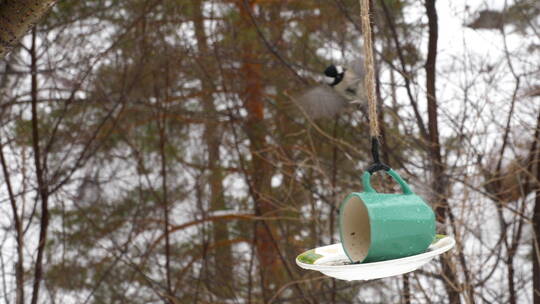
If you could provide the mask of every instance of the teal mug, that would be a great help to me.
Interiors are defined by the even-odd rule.
[[[371,185],[370,181],[372,173],[366,171],[362,177],[364,192],[357,192],[349,194],[341,205],[339,218],[341,243],[346,254],[353,263],[364,262],[373,262],[401,258],[425,252],[435,237],[435,218],[433,210],[417,195],[412,191],[407,183],[392,169],[388,168],[385,172],[391,176],[401,187],[403,194],[396,194],[378,193]]]

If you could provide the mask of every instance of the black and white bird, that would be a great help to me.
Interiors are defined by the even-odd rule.
[[[338,65],[331,65],[326,68],[324,72],[326,85],[323,85],[312,88],[300,95],[296,100],[299,106],[310,118],[315,119],[334,116],[344,110],[350,104],[357,103],[362,105],[366,105],[367,101],[363,84],[365,73],[363,62],[361,58],[353,61],[345,67]]]

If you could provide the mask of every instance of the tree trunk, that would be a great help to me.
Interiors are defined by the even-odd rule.
[[[209,118],[205,124],[204,138],[208,151],[207,157],[209,186],[210,190],[210,211],[226,210],[223,185],[223,173],[220,165],[221,161],[219,150],[220,150],[221,132],[218,123],[217,114],[212,96],[214,89],[212,82],[211,72],[206,68],[210,65],[205,65],[201,74],[202,92],[201,96],[203,107]],[[233,264],[224,261],[233,261],[232,247],[228,244],[229,238],[229,233],[226,221],[214,221],[212,228],[213,243],[218,245],[212,253],[212,258],[213,270],[216,276],[220,278],[220,284],[211,284],[219,287],[213,290],[217,295],[229,298],[233,296],[234,284]],[[197,44],[201,59],[210,55],[207,39],[204,29],[204,18],[202,10],[203,1],[198,1],[194,6],[194,21]]]
[[[42,16],[46,14],[56,1],[57,0],[6,0],[0,2],[0,58],[4,57],[10,49],[17,45],[18,41],[35,25]]]
[[[533,304],[540,304],[540,264],[539,266],[540,252],[539,248],[540,240],[540,189],[536,189],[535,204],[533,219],[534,234],[533,245]],[[535,177],[540,178],[540,170],[538,169]],[[540,161],[540,159],[537,158],[537,161]]]
[[[16,278],[16,304],[25,304],[24,295],[25,297],[24,288],[24,252],[23,254],[24,246],[24,234],[22,222],[22,216],[23,212],[19,215],[15,196],[12,188],[10,175],[8,171],[9,169],[6,162],[3,150],[3,145],[0,141],[0,160],[4,177],[4,182],[8,191],[8,194],[13,215],[15,227],[17,247],[17,257],[15,274]]]
[[[40,140],[37,109],[38,97],[36,41],[36,33],[34,29],[32,36],[32,42],[30,51],[31,61],[31,92],[32,134],[32,141],[38,189],[36,204],[41,200],[41,210],[40,227],[39,240],[37,248],[37,254],[34,273],[34,279],[31,304],[37,304],[39,297],[39,291],[43,273],[43,257],[46,243],[49,220],[49,211],[48,204],[49,192],[45,174],[46,163],[42,162],[41,151],[39,143]]]
[[[426,0],[425,5],[428,18],[429,37],[428,44],[428,51],[426,65],[426,84],[428,111],[428,134],[429,150],[432,172],[432,186],[435,196],[435,212],[437,217],[440,222],[445,223],[447,218],[448,209],[447,190],[448,186],[444,174],[444,166],[442,162],[441,149],[439,140],[437,104],[436,93],[436,66],[438,31],[438,18],[435,4],[435,0]],[[443,272],[446,279],[445,285],[449,298],[449,303],[461,303],[460,294],[459,290],[451,286],[459,286],[458,279],[450,259],[450,255],[444,255],[441,260]]]
[[[533,255],[532,259],[533,267],[533,304],[540,304],[540,233],[540,186],[536,182],[535,200],[535,204],[533,216],[532,221],[534,233],[533,244],[532,243],[533,251]],[[536,168],[536,181],[540,181],[540,149],[538,146],[540,143],[540,132],[537,130],[540,129],[540,111],[537,119],[536,134],[536,138],[535,139],[537,146],[535,153],[534,161]]]
[[[165,300],[165,304],[174,304],[172,301],[174,294],[172,289],[171,270],[170,261],[171,253],[170,236],[168,232],[167,233],[170,224],[169,215],[169,201],[168,197],[167,174],[166,142],[166,119],[165,108],[161,103],[157,120],[159,135],[159,143],[161,166],[161,171],[162,193],[161,201],[163,212],[164,221],[163,226],[165,237],[165,273],[166,277],[167,299]],[[156,97],[159,101],[159,95],[156,94]]]
[[[260,76],[261,65],[254,62],[255,58],[248,50],[243,57],[244,62],[242,68],[243,74],[246,79],[246,88],[244,94],[244,105],[248,112],[248,117],[245,127],[250,143],[251,160],[252,159],[250,176],[252,191],[252,197],[254,201],[256,215],[261,216],[271,216],[276,209],[268,199],[268,194],[270,191],[270,180],[272,168],[266,159],[264,151],[267,146],[265,135],[265,127],[263,119],[262,86]],[[273,230],[272,226],[269,221],[264,221],[256,225],[256,230],[257,240],[256,244],[257,253],[261,275],[264,299],[267,301],[269,295],[265,292],[272,291],[276,286],[272,283],[278,273],[279,255],[274,245]]]
[[[244,87],[242,97],[247,114],[247,120],[245,124],[245,131],[249,139],[251,156],[250,181],[251,195],[254,202],[255,213],[259,216],[273,216],[276,209],[269,198],[272,167],[267,158],[266,126],[264,122],[263,89],[260,60],[252,41],[243,41],[241,53],[242,61],[241,74],[244,80]],[[275,240],[275,229],[269,221],[264,220],[255,225],[256,243],[256,252],[259,263],[259,267],[263,297],[265,304],[278,287],[276,283],[279,277],[279,254]],[[242,30],[251,30],[250,15],[247,5],[252,6],[253,2],[239,3]]]

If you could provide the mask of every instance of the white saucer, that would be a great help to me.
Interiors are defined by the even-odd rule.
[[[426,252],[408,257],[385,261],[360,264],[351,264],[342,247],[341,243],[315,248],[307,251],[297,256],[296,262],[301,268],[319,271],[325,275],[343,280],[368,280],[394,276],[413,271],[425,264],[429,262],[435,257],[449,250],[454,247],[455,241],[452,237],[443,235],[437,235],[435,240],[429,247]]]

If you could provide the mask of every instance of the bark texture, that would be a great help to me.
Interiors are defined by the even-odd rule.
[[[37,22],[41,17],[45,15],[57,0],[6,0],[0,2],[0,58],[4,57],[18,42]]]

